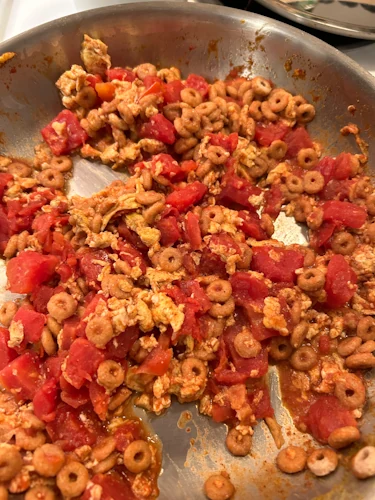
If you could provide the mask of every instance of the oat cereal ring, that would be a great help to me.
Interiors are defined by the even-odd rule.
[[[86,333],[87,339],[91,341],[96,347],[104,349],[106,345],[113,337],[113,329],[111,321],[109,319],[102,317],[95,316],[89,320],[86,327]]]
[[[207,369],[203,361],[197,358],[189,357],[184,360],[181,365],[181,371],[184,378],[189,379],[198,379],[202,385],[204,383],[207,375]]]
[[[31,176],[32,172],[32,168],[30,166],[23,162],[19,161],[14,161],[9,164],[7,168],[9,174],[23,178],[27,178]]]
[[[362,343],[362,339],[360,337],[356,336],[357,337],[349,337],[343,340],[339,343],[338,348],[337,350],[339,355],[343,357],[346,357],[354,353],[359,347]]]
[[[349,409],[353,410],[363,406],[365,402],[366,396],[366,392],[365,387],[363,383],[360,378],[355,375],[351,373],[341,372],[335,379],[335,395],[343,405]]]
[[[231,296],[232,292],[232,288],[230,282],[226,280],[218,279],[209,284],[206,290],[206,293],[210,300],[214,302],[225,303]]]
[[[90,86],[84,86],[76,95],[75,100],[77,104],[85,109],[90,109],[96,104],[98,97],[98,96],[94,88]]]
[[[64,178],[62,174],[58,169],[54,168],[48,168],[38,173],[37,180],[45,187],[55,189],[63,189],[65,182]]]
[[[60,157],[53,156],[49,163],[50,168],[55,169],[60,172],[64,172],[63,173],[67,172],[71,170],[73,166],[73,162],[69,156],[58,156]]]
[[[311,122],[314,118],[316,113],[314,106],[310,104],[302,104],[297,107],[296,114],[297,121],[300,123],[307,123]]]
[[[269,81],[262,77],[256,77],[251,80],[252,85],[252,89],[256,95],[263,97],[265,97],[269,95],[272,89],[271,85]]]
[[[333,252],[343,255],[351,255],[356,247],[356,242],[354,236],[347,232],[341,232],[334,234],[331,245]]]
[[[286,143],[284,141],[280,140],[274,140],[271,144],[268,149],[268,155],[273,159],[280,160],[284,158],[287,152],[288,147]]]
[[[301,148],[297,155],[297,161],[299,166],[306,170],[310,170],[312,169],[317,165],[318,161],[318,156],[316,152],[313,148]]]
[[[375,367],[375,356],[371,353],[354,353],[347,357],[345,361],[346,367],[353,370],[360,369],[364,370],[366,369],[370,369]]]
[[[325,182],[323,175],[319,172],[315,171],[309,171],[304,174],[303,183],[304,191],[309,194],[314,194],[318,193],[324,188]]]
[[[205,481],[204,486],[204,492],[206,496],[209,500],[228,500],[232,498],[235,492],[235,488],[228,478],[221,474],[216,474],[211,476]]]
[[[111,392],[123,384],[125,376],[124,370],[120,364],[112,360],[107,360],[102,362],[99,366],[97,371],[98,383],[104,387]]]
[[[182,111],[181,122],[183,127],[184,127],[190,132],[193,134],[197,132],[200,128],[200,117],[197,112],[193,109],[189,108],[183,108]]]
[[[10,480],[20,472],[22,468],[22,459],[21,455],[16,446],[5,443],[0,443],[0,481],[5,482]]]
[[[289,474],[293,474],[301,471],[305,469],[307,460],[307,456],[305,450],[299,447],[293,446],[289,446],[280,451],[276,459],[276,463],[281,471]]]
[[[303,183],[302,179],[296,175],[292,174],[291,174],[287,176],[286,181],[286,186],[290,192],[295,193],[301,194],[304,190]]]
[[[248,455],[251,449],[252,439],[250,434],[243,434],[239,431],[234,428],[228,431],[225,443],[230,453],[235,456],[244,456]]]
[[[356,453],[351,462],[351,468],[354,475],[359,479],[364,479],[375,476],[375,446],[366,446]]]
[[[217,318],[221,318],[229,316],[234,312],[235,307],[235,303],[233,297],[230,297],[226,302],[222,304],[220,303],[216,303],[212,305],[209,311],[209,313],[212,317]]]
[[[62,495],[69,498],[76,497],[80,496],[86,488],[87,484],[89,480],[89,475],[88,471],[84,465],[78,462],[73,461],[63,466],[61,470],[57,473],[56,483]]]
[[[234,339],[234,347],[237,353],[242,357],[246,359],[253,358],[257,357],[260,353],[262,349],[261,343],[254,338],[249,329],[243,327],[242,331],[237,334]]]
[[[3,303],[0,309],[0,323],[5,327],[9,327],[10,324],[18,309],[17,304],[11,301],[6,301],[8,302]]]
[[[155,76],[157,75],[157,71],[156,67],[152,64],[148,63],[145,63],[138,65],[134,70],[139,79],[144,80],[145,77],[146,79],[146,76]]]
[[[201,93],[197,90],[193,88],[184,88],[181,92],[181,100],[193,108],[195,108],[201,104],[202,104],[202,97]]]
[[[325,278],[323,273],[318,269],[314,268],[310,268],[305,270],[298,276],[297,281],[298,286],[303,290],[307,292],[315,292],[323,288],[325,283]]]
[[[291,355],[293,350],[288,339],[285,337],[275,337],[271,339],[269,352],[270,356],[275,360],[279,361],[280,360],[284,360],[288,359]]]
[[[318,363],[318,357],[314,349],[310,346],[302,346],[295,351],[290,358],[290,363],[292,367],[296,370],[301,371],[308,371],[315,367]]]
[[[342,427],[338,428],[331,432],[328,438],[328,443],[332,448],[336,449],[340,449],[348,446],[354,442],[360,440],[360,433],[357,427],[351,426]]]
[[[290,98],[290,94],[283,89],[279,88],[275,89],[269,94],[268,101],[271,111],[275,113],[278,113],[284,110],[288,104],[289,98]]]
[[[60,293],[53,295],[48,302],[47,307],[49,314],[60,323],[64,320],[72,316],[76,312],[77,306],[77,302],[72,296],[65,292],[60,292]]]
[[[207,148],[206,154],[206,158],[210,160],[214,165],[221,165],[225,163],[230,155],[230,153],[228,152],[223,148],[219,146],[212,146],[212,145]]]
[[[261,109],[261,101],[254,100],[249,106],[249,113],[251,117],[252,118],[257,121],[261,120],[263,115]]]
[[[375,320],[372,316],[368,316],[360,319],[357,326],[357,336],[361,338],[363,340],[361,341],[375,340]]]
[[[25,500],[55,500],[56,496],[53,490],[47,486],[46,486],[42,484],[37,484],[28,490],[25,494]]]
[[[261,155],[257,157],[256,157],[253,162],[254,163],[252,167],[248,170],[250,176],[254,179],[256,179],[263,176],[268,170],[269,165],[267,159],[265,155]]]
[[[55,477],[61,469],[65,462],[65,455],[61,448],[58,445],[46,443],[39,447],[34,451],[32,463],[37,473],[45,477]]]
[[[131,472],[135,474],[138,474],[146,470],[150,467],[152,457],[150,447],[146,441],[142,440],[135,440],[129,444],[125,450],[123,459],[125,467]]]
[[[325,476],[335,471],[338,465],[338,457],[336,452],[328,448],[323,448],[315,450],[308,456],[307,461],[307,466],[310,471],[316,476],[321,477]]]

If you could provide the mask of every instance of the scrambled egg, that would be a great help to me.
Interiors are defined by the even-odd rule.
[[[9,330],[10,339],[7,344],[8,344],[8,347],[12,348],[20,346],[24,338],[24,329],[23,325],[21,321],[12,321],[10,325]]]
[[[152,302],[151,307],[152,317],[155,323],[159,328],[165,326],[171,325],[174,332],[180,331],[185,318],[183,311],[183,305],[176,306],[172,299],[162,292],[159,292],[152,295],[151,302]]]
[[[0,57],[0,67],[2,67],[7,61],[12,59],[12,58],[16,56],[16,53],[12,52],[4,52]]]
[[[263,312],[264,314],[263,323],[266,328],[274,329],[280,332],[280,334],[285,336],[289,334],[286,321],[284,317],[281,313],[280,303],[277,298],[273,297],[266,297],[264,301],[264,307]]]
[[[280,179],[282,177],[289,174],[290,173],[289,168],[289,167],[286,163],[282,162],[283,163],[280,163],[272,170],[269,173],[266,180],[266,184],[272,184],[276,181]]]
[[[132,213],[125,216],[126,222],[129,228],[137,233],[144,244],[149,247],[152,247],[158,243],[160,239],[161,234],[158,229],[149,227],[145,221],[142,215],[136,213]]]

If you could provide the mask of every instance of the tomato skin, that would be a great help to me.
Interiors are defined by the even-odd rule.
[[[291,128],[281,122],[277,122],[275,123],[271,123],[266,125],[262,123],[257,123],[255,130],[255,141],[261,146],[268,147],[273,141],[278,140],[282,140],[287,133]]]
[[[323,222],[322,226],[318,230],[314,231],[310,239],[310,244],[313,249],[318,249],[326,244],[332,236],[336,228],[336,224],[332,222]]]
[[[106,419],[110,397],[107,393],[105,388],[98,384],[96,380],[93,380],[89,385],[89,396],[95,412],[102,421]]]
[[[137,373],[145,373],[160,376],[164,375],[168,371],[169,365],[173,355],[172,349],[166,350],[157,345],[148,355],[142,363],[137,370]]]
[[[41,131],[42,136],[49,146],[54,155],[58,156],[70,153],[71,151],[84,144],[88,137],[87,133],[85,131],[80,125],[78,118],[70,110],[63,110],[45,127]],[[65,124],[65,129],[62,130],[61,135],[57,134],[52,125],[56,123]]]
[[[140,137],[145,138],[155,139],[160,141],[166,144],[171,145],[175,143],[176,139],[176,131],[173,124],[168,120],[163,115],[159,113],[151,117],[148,122],[143,123],[140,129],[139,133]]]
[[[241,210],[238,212],[238,216],[242,219],[242,223],[239,227],[245,234],[247,236],[254,238],[258,241],[268,239],[267,233],[263,229],[260,224],[260,220],[259,216],[256,212],[252,213]]]
[[[106,70],[107,79],[110,81],[115,80],[116,80],[132,82],[136,79],[136,76],[133,71],[129,70],[125,68],[117,67],[116,67]]]
[[[63,402],[75,409],[87,404],[90,400],[88,389],[86,386],[83,386],[79,389],[74,388],[72,385],[67,382],[62,375],[60,378],[60,384],[61,392],[60,397]]]
[[[189,88],[193,88],[201,93],[202,97],[206,97],[208,93],[209,89],[209,85],[205,79],[202,76],[194,74],[190,74],[187,79],[186,82],[186,87]]]
[[[272,185],[270,189],[265,192],[264,198],[265,202],[264,207],[262,213],[267,214],[274,220],[277,218],[280,213],[282,205],[283,200],[283,196],[279,185]]]
[[[220,132],[215,134],[211,133],[206,134],[210,137],[210,144],[214,146],[218,146],[222,147],[230,153],[233,153],[237,147],[238,143],[238,133],[232,133],[227,136]]]
[[[77,389],[80,389],[86,381],[91,381],[99,365],[105,358],[104,354],[90,342],[83,338],[77,338],[71,345],[68,356],[66,360],[66,365],[64,375],[71,385]]]
[[[177,218],[173,216],[162,218],[158,223],[157,221],[156,227],[161,233],[161,237],[160,242],[162,246],[173,246],[181,237],[181,232],[177,222]]]
[[[186,187],[176,190],[168,195],[166,198],[166,204],[172,205],[174,207],[180,212],[184,212],[191,206],[199,202],[207,192],[207,187],[202,183],[198,181],[188,184]]]
[[[202,238],[200,226],[199,221],[199,217],[195,214],[191,212],[188,212],[185,219],[185,235],[186,241],[190,244],[191,250],[195,251],[199,249],[202,243]]]
[[[4,368],[0,371],[0,382],[3,387],[12,393],[17,400],[32,400],[37,390],[43,383],[44,379],[41,373],[41,363],[37,355],[31,352],[26,352],[12,361]]]
[[[328,442],[329,435],[336,429],[346,426],[352,426],[357,427],[357,423],[351,412],[343,407],[336,397],[328,395],[319,397],[317,401],[310,407],[306,417],[306,423],[310,432],[315,439],[324,444]]]
[[[53,275],[59,260],[56,256],[48,255],[43,255],[33,251],[22,251],[8,262],[6,272],[9,283],[9,290],[14,293],[22,293],[20,294],[31,293],[39,285],[49,280]]]
[[[286,134],[283,139],[287,144],[288,148],[286,156],[287,158],[291,158],[295,157],[301,149],[308,148],[313,148],[313,143],[308,133],[305,128],[301,127],[297,127]]]
[[[4,368],[12,361],[18,356],[17,352],[13,349],[8,346],[8,342],[10,338],[8,330],[0,326],[0,371]]]
[[[32,310],[20,307],[14,316],[13,321],[17,322],[21,322],[23,326],[24,338],[24,343],[35,343],[39,341],[41,337],[42,331],[46,321],[44,314],[39,313]]]
[[[268,278],[274,282],[295,283],[296,279],[295,271],[303,266],[304,257],[302,253],[295,250],[286,250],[282,248],[263,246],[253,248],[253,258],[250,266],[252,270],[263,273]]]
[[[323,218],[324,220],[342,224],[348,227],[358,229],[363,226],[365,222],[367,217],[367,213],[364,208],[349,202],[332,200],[324,203],[323,208]]]
[[[333,255],[328,263],[325,286],[325,290],[327,294],[327,305],[331,308],[338,308],[344,306],[353,296],[356,290],[357,276],[353,270],[342,255]]]
[[[57,404],[58,400],[58,395],[57,380],[53,378],[48,380],[37,390],[33,399],[34,412],[37,417],[45,422],[50,422],[54,420],[56,413]]]
[[[181,92],[185,87],[181,80],[177,80],[164,84],[162,91],[165,103],[168,104],[179,102],[181,101]]]

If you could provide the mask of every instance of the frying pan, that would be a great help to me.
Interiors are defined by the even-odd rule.
[[[308,34],[276,21],[254,14],[218,6],[168,2],[154,2],[122,5],[84,12],[51,22],[22,34],[0,45],[0,53],[13,50],[18,55],[0,69],[0,153],[18,157],[32,157],[34,145],[41,140],[39,130],[61,110],[59,95],[54,83],[60,74],[74,63],[79,63],[80,44],[84,33],[103,39],[108,46],[114,66],[126,65],[133,66],[146,61],[165,67],[174,65],[180,67],[184,75],[194,72],[209,78],[225,78],[233,69],[246,76],[259,74],[269,78],[291,92],[303,95],[317,107],[317,117],[309,127],[311,135],[320,141],[326,153],[334,155],[341,151],[359,152],[353,138],[340,136],[339,129],[351,121],[360,127],[363,139],[369,144],[370,170],[375,170],[374,121],[375,79],[340,52]],[[307,472],[290,477],[279,473],[273,463],[278,452],[267,429],[262,423],[255,428],[253,451],[249,457],[234,458],[224,449],[225,425],[215,423],[197,412],[194,404],[181,405],[176,402],[166,414],[159,417],[150,417],[138,411],[163,442],[163,467],[159,482],[161,500],[203,500],[202,486],[206,477],[214,471],[226,469],[237,489],[236,499],[310,499],[314,498],[337,499],[374,499],[375,480],[358,481],[342,465],[334,474],[322,479],[315,479]],[[77,157],[70,191],[87,197],[113,180],[124,175]],[[269,375],[272,401],[277,419],[282,425],[286,443],[306,443],[310,438],[294,429],[290,415],[280,403],[277,373],[271,369]],[[288,243],[305,243],[305,233],[290,219],[283,217],[277,223],[276,236]],[[364,441],[368,443],[374,430],[375,417],[370,403],[361,427]],[[368,373],[370,402],[375,396],[372,376]],[[350,113],[347,108],[352,105],[356,109]],[[10,296],[4,291],[2,301]]]

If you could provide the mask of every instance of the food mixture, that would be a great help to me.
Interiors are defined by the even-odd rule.
[[[0,249],[7,265],[8,290],[24,297],[1,306],[0,351],[0,499],[6,499],[9,493],[25,493],[26,500],[78,497],[87,500],[153,499],[158,496],[157,480],[161,465],[160,446],[130,409],[135,405],[161,416],[176,398],[180,403],[196,401],[201,414],[228,425],[226,448],[236,458],[251,454],[253,428],[264,418],[279,450],[276,463],[283,473],[293,474],[308,468],[315,477],[332,473],[343,458],[339,451],[358,441],[349,465],[355,477],[362,479],[375,475],[375,447],[361,437],[360,422],[366,403],[365,371],[375,367],[375,252],[375,191],[366,172],[367,155],[343,153],[334,158],[326,155],[305,129],[315,116],[314,106],[263,77],[247,79],[235,75],[210,83],[195,73],[184,79],[176,67],[158,69],[148,62],[134,68],[112,67],[105,43],[85,35],[81,50],[82,66],[74,65],[56,81],[65,109],[42,130],[44,141],[36,147],[33,163],[0,156]],[[89,198],[64,194],[72,169],[71,152],[131,172],[126,182],[119,180]],[[315,446],[284,446],[283,430],[275,418],[266,379],[270,364],[279,368],[281,393],[298,429],[315,437]],[[281,211],[309,229],[309,246],[286,245],[272,238],[274,223]],[[219,470],[204,483],[204,492],[210,500],[224,500],[235,496],[235,486],[226,472]],[[342,134],[359,134],[352,124],[341,130]]]

